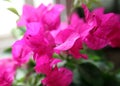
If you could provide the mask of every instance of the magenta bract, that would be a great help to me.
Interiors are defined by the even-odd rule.
[[[17,63],[12,59],[11,58],[8,58],[4,59],[0,59],[0,86],[11,86],[13,82],[15,73],[17,67]]]

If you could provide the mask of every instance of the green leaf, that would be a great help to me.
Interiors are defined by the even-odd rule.
[[[120,86],[120,82],[116,77],[114,74],[113,74],[108,73],[104,74],[104,85],[102,86]]]
[[[35,69],[33,69],[35,66],[35,61],[32,59],[30,59],[28,63],[28,69],[29,71],[33,71]]]
[[[80,86],[81,83],[80,78],[80,74],[78,68],[76,68],[75,70],[74,68],[73,75],[74,73],[73,80],[73,84],[75,84],[75,86]]]
[[[105,82],[103,80],[102,73],[94,64],[87,62],[85,63],[83,63],[79,65],[79,71],[81,75],[82,80],[87,84],[90,86],[103,86],[103,82]]]
[[[115,75],[119,82],[120,82],[120,70],[119,68],[116,72],[116,75]]]
[[[11,53],[11,49],[12,50],[10,47],[6,49],[5,48],[4,53]]]
[[[100,70],[103,72],[108,72],[112,71],[114,67],[113,63],[106,61],[102,60],[100,61],[94,61],[94,63],[99,69]]]
[[[91,59],[95,61],[99,61],[103,59],[104,56],[105,58],[105,56],[102,50],[96,51],[89,49],[87,49],[87,53],[90,60]]]
[[[17,29],[21,30],[22,33],[23,31],[23,35],[26,31],[26,28],[24,27],[20,27]]]
[[[19,16],[19,14],[16,9],[11,7],[12,8],[7,8],[8,10]]]
[[[56,53],[54,53],[53,56],[55,58],[59,58],[60,56]]]

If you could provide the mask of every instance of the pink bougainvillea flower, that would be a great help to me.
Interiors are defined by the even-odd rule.
[[[120,35],[119,37],[120,30],[115,33],[113,33],[111,38],[110,39],[109,45],[113,47],[120,47]]]
[[[77,39],[72,48],[69,49],[71,50],[67,51],[72,55],[74,56],[72,57],[78,58],[82,58],[87,59],[89,57],[85,54],[81,54],[80,51],[81,50],[83,49],[83,44],[81,38]]]
[[[37,56],[38,60],[37,58],[36,63],[35,69],[37,73],[39,73],[46,74],[46,75],[50,74],[55,65],[59,62],[61,62],[61,60],[60,59],[56,59],[48,56],[46,56],[48,55],[42,56],[38,58]]]
[[[70,24],[64,29],[59,31],[55,38],[55,41],[57,45],[57,47],[55,47],[56,52],[59,53],[61,51],[69,51],[67,52],[73,56],[73,57],[77,58],[84,57],[82,58],[87,58],[87,56],[82,54],[81,55],[79,51],[82,49],[82,43],[83,45],[82,41],[83,39],[87,34],[89,30],[88,30],[89,28],[87,24],[85,24],[83,19],[80,19],[76,13],[73,13],[71,16],[70,20]]]
[[[59,27],[60,21],[60,13],[63,11],[64,7],[63,5],[58,4],[54,5],[50,5],[46,6],[42,4],[38,7],[36,8],[35,8],[29,5],[24,5],[23,9],[23,13],[20,19],[17,23],[18,26],[25,26],[29,23],[35,22],[42,23],[44,27],[44,29],[49,30],[57,29],[58,25]]]
[[[60,31],[66,29],[68,26],[67,22],[61,22],[61,23],[57,29],[50,31],[50,32],[53,37],[54,39]]]
[[[47,7],[42,4],[37,8],[32,7],[34,6],[28,5],[27,4],[23,6],[23,10],[22,15],[20,18],[20,19],[17,23],[18,26],[25,26],[29,23],[34,22],[40,22],[41,20],[42,15],[47,8]]]
[[[20,64],[22,64],[28,62],[31,54],[32,53],[30,48],[26,45],[23,39],[21,40],[19,40],[14,43],[12,47],[12,51],[13,59],[19,63]]]
[[[49,5],[47,10],[43,16],[42,19],[43,24],[46,29],[50,30],[57,29],[58,25],[59,27],[60,21],[60,13],[63,11],[64,7],[63,5],[57,4],[55,5],[51,6],[53,5]]]
[[[80,37],[83,41],[84,39],[89,33],[89,31],[94,27],[91,25],[87,25],[89,24],[85,23],[85,20],[81,18],[79,18],[79,16],[75,13],[73,13],[70,17],[69,22],[70,20],[70,25],[73,29],[74,31],[80,34]]]
[[[38,23],[29,23],[27,26],[28,29],[27,30],[25,33],[24,38],[26,44],[31,48],[35,55],[36,54],[43,55],[53,53],[53,48],[55,45],[54,40],[50,32],[48,31],[44,31],[43,26],[42,28],[42,24]]]
[[[7,59],[0,59],[0,86],[11,86],[14,79],[14,77],[17,66],[16,62],[14,61],[10,58],[5,58]]]
[[[81,40],[80,35],[80,34],[76,32],[72,29],[67,29],[60,31],[57,36],[56,38],[56,42],[58,45],[59,46],[55,47],[56,52],[57,50],[60,51],[68,51],[69,53],[70,54],[74,56],[76,58],[81,58],[79,57],[87,58],[87,57],[81,54],[80,54],[79,50],[83,49],[82,48],[82,41],[79,40]]]
[[[119,37],[120,29],[120,21],[118,21],[113,27],[114,29],[109,33],[108,38],[110,42],[109,41],[109,45],[111,45],[113,47],[120,47],[120,35]],[[117,18],[118,20],[118,17]]]
[[[69,70],[65,68],[61,68],[57,69],[59,68],[54,68],[50,74],[45,77],[42,81],[43,86],[69,86],[71,84],[73,77],[73,73]]]
[[[116,15],[112,13],[104,14],[104,9],[102,8],[98,8],[94,10],[91,12],[89,12],[88,8],[84,5],[82,5],[82,6],[84,10],[85,16],[85,20],[88,25],[92,26],[92,28],[89,32],[89,33],[84,40],[84,41],[87,45],[89,48],[93,49],[97,50],[95,49],[100,49],[106,47],[104,46],[108,45],[109,41],[108,37],[107,37],[114,28],[113,27],[115,24],[117,20],[115,17]]]
[[[23,7],[23,11],[22,16],[21,16],[19,21],[17,22],[17,26],[26,26],[28,22],[34,21],[32,22],[37,21],[37,19],[35,15],[35,8],[29,5],[24,5]]]
[[[34,47],[36,46],[37,48],[39,46],[41,41],[44,43],[43,39],[44,35],[43,36],[44,33],[42,25],[37,22],[38,23],[30,23],[27,25],[27,29],[24,35],[24,38],[25,42],[29,45],[27,46]]]
[[[82,7],[84,10],[85,16],[85,20],[87,24],[91,26],[91,28],[85,38],[84,41],[87,45],[88,47],[94,49],[98,49],[102,48],[106,46],[108,42],[105,38],[100,37],[99,33],[100,35],[101,31],[100,33],[101,26],[100,23],[101,25],[101,21],[100,20],[102,19],[98,18],[103,16],[103,12],[102,14],[103,10],[101,9],[94,9],[96,10],[91,13],[90,14],[89,10],[86,5],[83,4]],[[96,33],[96,34],[94,33],[98,30],[100,31]],[[100,16],[96,15],[99,14],[97,12],[101,13],[98,15]],[[98,34],[99,36],[99,37],[97,36]],[[103,36],[102,34],[101,36]]]

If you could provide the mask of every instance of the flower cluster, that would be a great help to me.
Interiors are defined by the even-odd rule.
[[[26,4],[23,8],[23,13],[18,22],[18,26],[24,26],[26,27],[26,31],[22,39],[18,41],[13,45],[12,50],[13,58],[21,65],[29,61],[30,55],[33,55],[33,58],[36,64],[35,69],[36,73],[40,74],[44,74],[46,77],[41,81],[44,86],[69,86],[72,81],[73,74],[72,73],[69,69],[63,67],[59,68],[57,66],[58,63],[62,61],[61,60],[56,58],[53,58],[53,54],[54,54],[56,50],[55,49],[56,45],[54,36],[52,35],[52,31],[57,30],[59,27],[61,21],[60,20],[60,13],[63,11],[64,7],[63,5],[58,5],[60,4],[46,6],[42,4],[37,8],[27,5]]]
[[[89,47],[92,49],[96,49],[94,50],[103,48],[108,45],[109,45],[113,47],[120,47],[120,40],[119,42],[120,38],[119,36],[120,28],[120,15],[119,15],[112,13],[104,14],[104,8],[98,8],[94,10],[91,12],[89,12],[88,8],[84,5],[82,5],[82,6],[84,10],[85,16],[85,20],[87,24],[92,28],[88,30],[90,31],[89,32],[85,38],[84,41],[87,45]]]
[[[75,12],[71,14],[70,18],[69,19],[69,23],[61,22],[60,17],[61,12],[64,10],[64,6],[59,4],[46,6],[42,4],[39,7],[35,8],[29,5],[24,5],[22,15],[17,23],[18,27],[25,26],[26,30],[23,37],[20,40],[16,41],[12,47],[12,53],[14,61],[15,61],[20,65],[24,64],[28,62],[31,55],[32,55],[34,60],[36,64],[35,69],[36,73],[45,75],[45,78],[41,81],[44,86],[68,86],[71,84],[73,77],[73,73],[68,69],[64,67],[58,67],[57,64],[63,60],[56,58],[53,57],[54,52],[55,53],[59,54],[58,55],[62,53],[69,55],[70,55],[76,59],[82,58],[87,59],[87,55],[83,54],[79,53],[81,52],[79,51],[83,49],[83,44],[85,44],[90,48],[94,50],[101,49],[108,45],[112,46],[113,47],[120,47],[120,35],[119,37],[120,29],[120,16],[116,14],[112,13],[105,14],[103,8],[94,9],[91,13],[83,3],[82,8],[83,8],[85,17],[79,17]],[[1,68],[1,63],[0,66]]]
[[[7,58],[5,59],[0,59],[0,86],[11,86],[14,79],[15,71],[16,73],[17,64],[13,59]]]

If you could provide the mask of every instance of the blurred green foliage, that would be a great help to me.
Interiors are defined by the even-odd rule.
[[[76,8],[80,6],[80,5],[84,3],[85,4],[86,4],[89,9],[93,8],[95,6],[101,6],[103,4],[99,1],[101,0],[74,0],[74,6],[72,7]]]
[[[73,84],[72,82],[71,86],[120,86],[120,71],[118,70],[114,70],[114,65],[113,63],[108,61],[109,60],[106,60],[104,52],[103,53],[101,49],[101,51],[96,51],[90,50],[88,49],[87,53],[89,57],[89,59],[87,60],[79,60],[81,61],[80,64],[74,67],[74,75]],[[71,66],[66,66],[69,67]],[[72,62],[71,64],[73,64]]]

